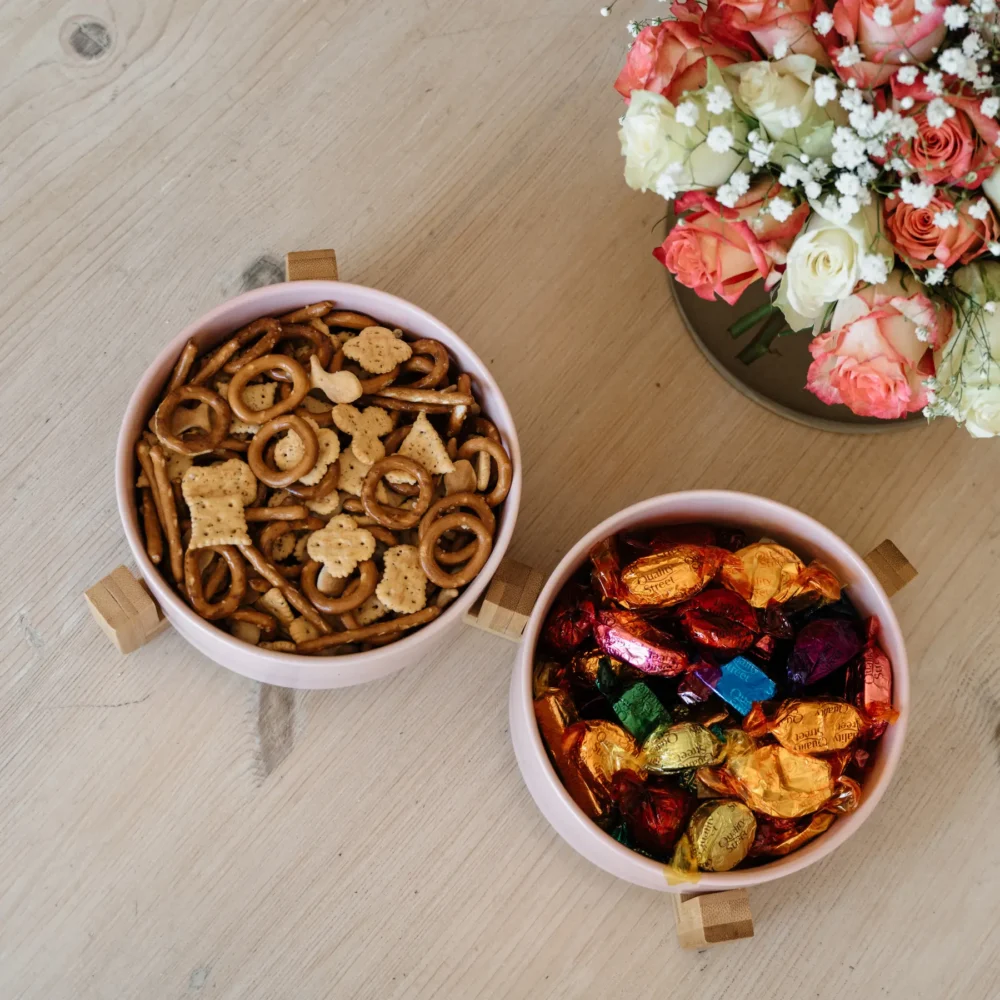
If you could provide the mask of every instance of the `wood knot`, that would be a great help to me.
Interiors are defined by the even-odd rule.
[[[73,57],[89,62],[93,62],[105,56],[112,48],[113,36],[109,27],[98,18],[88,15],[78,15],[67,20],[60,31],[63,49]]]

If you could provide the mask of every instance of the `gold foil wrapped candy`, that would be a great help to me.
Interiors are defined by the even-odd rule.
[[[613,810],[612,779],[617,771],[628,770],[642,773],[639,747],[634,738],[620,726],[604,720],[590,720],[572,723],[564,732],[560,754],[555,755],[557,767],[569,792],[579,806],[590,818],[598,821],[607,819]]]
[[[830,798],[834,791],[834,783],[829,763],[821,759],[793,752],[780,745],[767,745],[727,761],[727,769],[740,784],[744,800],[754,811],[777,817],[794,818],[816,811]]]
[[[602,661],[608,666],[617,679],[637,681],[643,679],[645,675],[637,669],[626,663],[599,650],[592,650],[574,656],[570,663],[570,669],[574,677],[583,684],[593,687],[597,687],[598,673]]]
[[[798,753],[830,753],[842,750],[851,745],[863,730],[863,720],[858,711],[847,702],[832,700],[789,700],[782,704],[773,719],[767,720],[760,705],[756,705],[744,721],[744,729],[755,737],[771,732],[782,746]]]
[[[726,745],[704,726],[690,722],[682,722],[671,726],[660,726],[650,734],[643,745],[641,760],[647,770],[657,773],[667,773],[717,764],[725,757]]]
[[[830,569],[816,560],[807,566],[792,550],[773,542],[758,542],[738,550],[722,564],[720,579],[723,585],[746,599],[753,607],[764,608],[772,601],[781,604],[794,599],[805,604],[835,601],[840,598],[840,582]]]
[[[679,544],[633,561],[622,570],[619,602],[626,607],[636,609],[677,605],[699,593],[714,577],[725,560],[731,559],[731,554],[723,549],[710,546]]]
[[[756,833],[756,821],[750,809],[741,802],[734,800],[711,800],[698,807],[690,819],[687,829],[676,845],[671,865],[680,872],[691,873],[695,871],[726,872],[738,865],[747,855]]]

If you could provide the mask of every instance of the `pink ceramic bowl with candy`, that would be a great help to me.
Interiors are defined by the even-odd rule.
[[[574,849],[604,870],[643,887],[674,892],[706,891],[744,888],[796,872],[830,854],[865,823],[889,785],[902,750],[909,708],[909,678],[906,652],[899,624],[885,591],[861,557],[837,535],[807,515],[766,498],[741,493],[720,491],[692,491],[664,495],[635,504],[602,522],[574,545],[549,577],[529,620],[512,678],[509,705],[512,741],[524,781],[543,815]],[[741,529],[752,539],[765,538],[786,546],[806,561],[818,559],[836,574],[861,617],[877,616],[881,626],[878,644],[892,663],[892,706],[899,716],[873,745],[873,758],[863,780],[860,803],[854,811],[838,817],[830,828],[792,853],[750,867],[721,872],[701,871],[694,876],[679,879],[670,866],[629,849],[603,830],[575,803],[549,758],[536,721],[533,698],[533,670],[545,621],[563,588],[588,560],[595,544],[626,531],[692,523],[711,524]]]

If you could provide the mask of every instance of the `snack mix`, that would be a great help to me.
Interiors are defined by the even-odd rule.
[[[621,844],[668,865],[678,878],[757,865],[799,849],[860,804],[865,776],[874,759],[876,743],[898,714],[892,707],[892,666],[878,642],[878,620],[862,620],[831,569],[768,539],[749,543],[741,530],[704,524],[683,524],[627,532],[600,542],[552,604],[536,652],[533,682],[535,714],[543,741],[563,784],[581,810]]]
[[[418,339],[325,300],[281,316],[257,319],[202,356],[194,342],[187,343],[137,445],[137,500],[149,558],[196,613],[246,642],[276,651],[331,655],[356,652],[384,645],[433,620],[480,573],[490,554],[498,515],[511,486],[513,467],[496,426],[480,411],[470,376],[457,370],[444,345],[432,339]]]

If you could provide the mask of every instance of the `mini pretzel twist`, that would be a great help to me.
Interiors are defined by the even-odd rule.
[[[239,419],[251,424],[262,424],[276,417],[294,410],[301,402],[310,389],[311,384],[303,367],[294,359],[286,355],[263,355],[243,366],[234,374],[229,387],[229,405],[232,411]],[[247,406],[242,396],[243,390],[252,378],[271,369],[282,369],[292,380],[292,390],[286,398],[263,410],[254,410]]]
[[[458,451],[458,458],[470,459],[481,452],[487,453],[494,461],[497,467],[497,478],[493,489],[485,498],[488,505],[492,507],[498,506],[506,497],[509,492],[512,483],[513,471],[511,460],[501,444],[487,437],[475,437],[469,439],[462,444]]]
[[[379,577],[378,570],[372,560],[365,560],[358,565],[358,577],[349,584],[340,596],[325,595],[318,589],[317,578],[322,565],[318,561],[311,560],[303,566],[300,582],[303,593],[322,613],[341,615],[357,608],[374,593]]]
[[[261,481],[272,487],[279,488],[287,488],[309,473],[315,465],[319,454],[319,445],[315,430],[303,419],[290,412],[267,420],[259,429],[250,443],[247,455],[247,461],[255,476]],[[282,431],[294,431],[303,443],[304,453],[300,461],[292,467],[284,471],[276,469],[268,464],[265,457],[265,448],[269,441]]]
[[[371,466],[362,485],[360,499],[366,513],[381,525],[393,530],[402,530],[416,526],[421,517],[430,505],[433,489],[433,481],[431,475],[423,466],[411,459],[397,455],[383,457]],[[415,478],[419,491],[414,507],[410,510],[394,509],[382,505],[376,498],[376,490],[383,476],[390,471],[404,472]]]
[[[218,447],[227,436],[232,416],[229,404],[217,394],[201,386],[187,384],[181,386],[168,393],[156,410],[153,419],[153,430],[160,442],[166,447],[177,453],[194,456],[210,452]],[[172,422],[174,414],[180,404],[188,400],[195,400],[208,405],[214,417],[210,430],[185,438],[178,437],[172,430]]]
[[[441,588],[461,587],[472,581],[486,563],[492,549],[492,535],[486,525],[479,519],[465,512],[456,512],[437,519],[431,524],[419,545],[420,563],[427,578]],[[442,534],[446,531],[455,529],[471,532],[476,536],[476,550],[463,568],[449,573],[442,570],[436,559],[435,547]]]
[[[228,563],[230,575],[230,589],[221,601],[210,603],[204,595],[198,562],[199,550],[188,550],[184,558],[184,576],[189,601],[200,616],[208,620],[216,620],[231,616],[238,608],[246,593],[247,579],[244,562],[236,548],[228,544],[208,549],[217,553]]]

